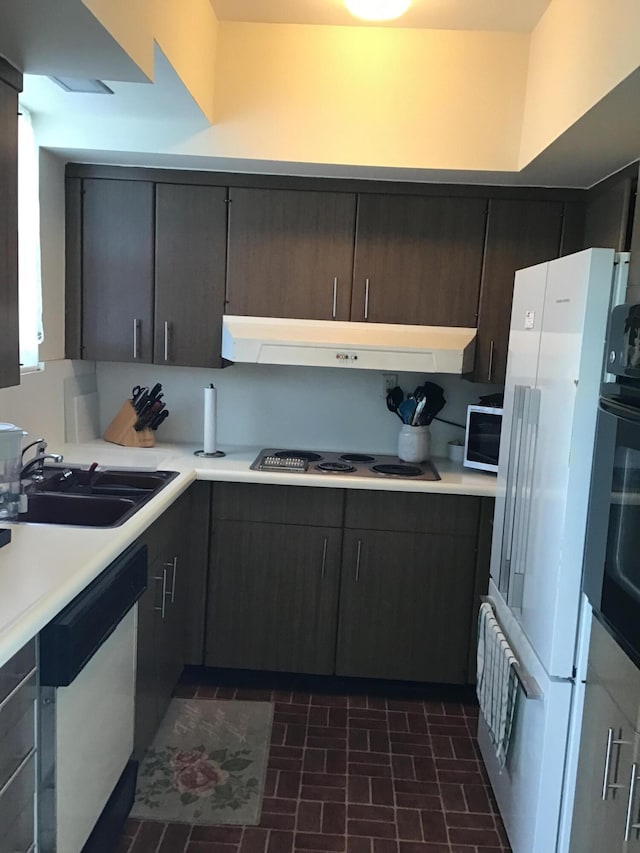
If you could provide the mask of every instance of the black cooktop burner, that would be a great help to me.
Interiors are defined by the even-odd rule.
[[[412,477],[421,475],[423,473],[423,469],[409,464],[380,464],[372,466],[372,470],[380,474],[391,476]]]
[[[333,461],[335,462],[328,462],[320,463],[314,467],[318,470],[331,473],[347,473],[355,471],[355,467],[347,462]]]
[[[322,459],[322,455],[310,451],[288,450],[283,450],[272,453],[271,455],[277,458],[290,458],[294,457],[303,459],[309,462],[315,462]]]
[[[346,454],[342,454],[340,458],[346,462],[361,463],[367,463],[375,461],[375,457],[370,455],[365,454],[353,453],[348,453]]]

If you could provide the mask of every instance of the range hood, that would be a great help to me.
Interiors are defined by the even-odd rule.
[[[459,374],[468,372],[473,368],[476,328],[384,324],[376,323],[270,318],[227,315],[223,317],[222,342],[222,356],[231,362],[354,368],[386,371]]]

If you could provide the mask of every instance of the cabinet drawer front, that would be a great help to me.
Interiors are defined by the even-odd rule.
[[[637,729],[640,723],[640,671],[601,624],[593,618],[589,652],[589,665],[601,683],[624,715]]]
[[[5,665],[0,668],[0,704],[5,699],[36,665],[36,651],[35,638],[29,642],[8,661]]]
[[[35,712],[35,700],[36,680],[34,675],[17,691],[7,700],[5,705],[0,709],[0,790],[34,746],[35,732],[34,726]]]
[[[345,528],[431,533],[442,535],[463,535],[476,536],[478,531],[480,499],[472,496],[405,493],[404,492],[364,491],[348,491],[345,515]]]
[[[8,785],[0,791],[0,850],[18,853],[27,853],[31,848],[34,838],[34,803],[35,781],[35,752],[23,765],[20,770]]]
[[[344,491],[338,489],[234,483],[215,483],[213,489],[213,519],[295,524],[338,527],[342,525]]]

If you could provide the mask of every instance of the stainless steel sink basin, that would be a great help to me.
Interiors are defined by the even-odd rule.
[[[20,522],[95,527],[114,527],[122,524],[178,474],[174,471],[102,471],[92,472],[71,467],[44,467],[44,480],[27,486],[28,510],[17,517]]]
[[[39,492],[28,495],[28,511],[19,515],[19,521],[33,523],[97,527],[110,527],[120,525],[139,508],[140,504],[130,498],[85,496]]]

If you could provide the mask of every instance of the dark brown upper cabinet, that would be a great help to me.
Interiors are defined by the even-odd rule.
[[[351,314],[351,320],[407,324],[475,327],[482,262],[487,201],[482,198],[457,198],[370,194],[359,195]]]
[[[503,384],[505,375],[515,271],[555,258],[560,254],[563,225],[564,204],[560,201],[509,199],[492,199],[489,203],[486,246],[479,306],[474,379],[480,382]]]
[[[158,184],[156,188],[155,297],[154,363],[201,367],[220,367],[221,329],[224,304],[226,239],[226,188],[186,185]]]
[[[82,296],[82,357],[90,360],[151,362],[153,355],[153,308],[154,274],[153,240],[154,230],[154,184],[150,182],[118,180],[88,180],[82,183],[82,240],[81,244]]]
[[[350,311],[356,196],[350,193],[285,190],[230,188],[230,199],[226,314],[313,319],[348,320]]]
[[[22,88],[22,76],[5,60],[0,57],[0,200],[0,301],[0,388],[20,384],[19,357],[18,276],[18,255],[17,236],[18,232],[17,137],[18,93]]]

